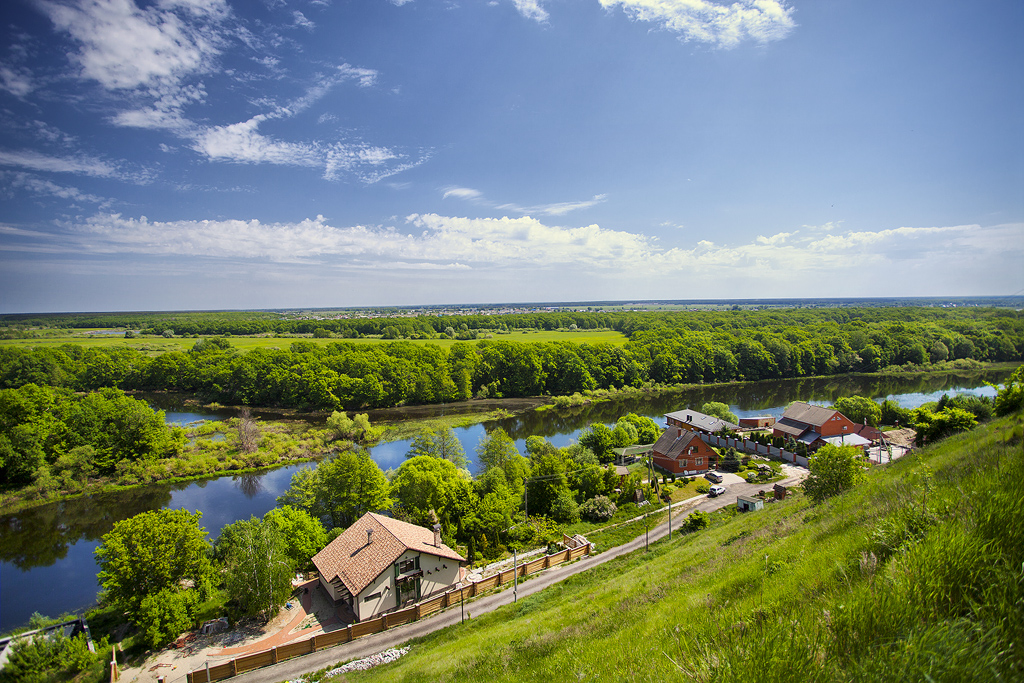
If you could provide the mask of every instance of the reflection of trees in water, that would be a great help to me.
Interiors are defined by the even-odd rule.
[[[172,486],[148,486],[128,490],[86,496],[36,507],[15,514],[0,516],[0,560],[9,562],[23,571],[38,566],[49,566],[66,556],[69,546],[83,539],[90,541],[99,540],[117,522],[145,511],[156,510],[170,503]]]
[[[235,485],[244,496],[248,499],[252,499],[263,490],[263,486],[262,482],[263,474],[258,474],[250,473],[236,476],[233,481]]]
[[[611,423],[628,412],[655,416],[689,407],[698,408],[708,401],[719,401],[746,411],[757,411],[786,406],[796,400],[830,404],[845,396],[858,395],[874,398],[897,394],[937,392],[963,386],[978,386],[984,381],[995,383],[1003,381],[1011,374],[1012,369],[966,373],[914,376],[845,376],[778,380],[695,387],[681,392],[651,397],[632,398],[558,410],[534,411],[484,424],[487,430],[502,426],[513,439],[523,439],[532,435],[549,437],[583,428],[593,423]]]

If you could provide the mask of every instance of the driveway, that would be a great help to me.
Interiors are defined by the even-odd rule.
[[[350,660],[363,658],[390,648],[400,646],[407,641],[459,623],[462,617],[460,607],[452,607],[435,615],[346,643],[264,668],[245,673],[229,679],[238,683],[273,683],[296,678],[305,673]],[[585,556],[575,563],[550,568],[532,577],[518,588],[518,597],[527,597],[569,577],[644,547],[646,538],[642,534],[631,542],[607,550],[596,556]],[[727,493],[716,498],[696,497],[673,506],[673,529],[678,530],[685,515],[694,509],[712,511],[735,503],[735,496],[741,494],[748,495],[766,487],[762,484],[748,484],[744,483],[727,485]],[[514,601],[515,595],[510,588],[485,596],[465,605],[466,617],[487,613]],[[786,486],[792,486],[800,482],[808,473],[802,468],[794,468],[795,475],[779,483]],[[669,531],[667,522],[649,531],[650,541],[665,537]]]

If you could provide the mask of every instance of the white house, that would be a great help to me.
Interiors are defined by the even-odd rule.
[[[444,591],[459,580],[461,564],[465,561],[459,554],[441,542],[439,526],[435,525],[435,531],[373,513],[368,512],[314,557],[312,561],[320,576],[320,583],[336,604],[346,602],[359,621]]]

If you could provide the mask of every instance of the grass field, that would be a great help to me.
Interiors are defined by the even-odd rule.
[[[189,350],[196,342],[198,338],[184,337],[165,338],[159,337],[138,337],[125,340],[123,333],[107,334],[108,330],[84,330],[65,335],[27,339],[14,339],[0,340],[0,345],[33,348],[74,344],[89,348],[130,347],[154,354],[178,350]],[[540,342],[569,341],[580,343],[609,343],[623,346],[627,340],[625,336],[613,330],[561,331],[515,331],[509,334],[494,335],[490,338],[497,341]],[[248,350],[256,348],[277,348],[286,350],[293,341],[303,340],[322,345],[334,342],[347,342],[373,344],[389,343],[396,341],[377,338],[343,339],[339,338],[315,339],[309,336],[296,335],[280,337],[255,336],[251,337],[236,336],[228,337],[229,344],[241,350]],[[406,340],[417,344],[434,344],[447,349],[457,341],[446,339]]]
[[[866,482],[817,506],[798,493],[755,514],[716,514],[709,529],[652,545],[650,554],[636,551],[506,607],[411,642],[411,653],[392,664],[344,675],[347,681],[678,681],[1010,681],[1024,677],[1024,611],[1024,454],[1021,447],[1022,420],[1019,415],[980,428],[870,472]]]

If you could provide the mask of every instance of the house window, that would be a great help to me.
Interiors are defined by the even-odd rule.
[[[419,556],[401,561],[398,566],[399,574],[404,574],[419,569]]]
[[[847,426],[845,425],[841,428],[845,431],[847,430]]]
[[[380,599],[382,593],[379,591],[365,597],[363,602],[368,602]]]
[[[697,458],[695,464],[695,466],[699,467],[703,466],[703,458]]]

